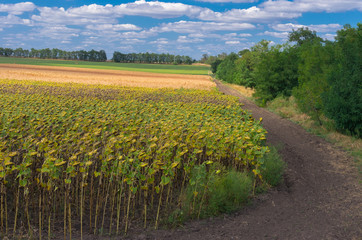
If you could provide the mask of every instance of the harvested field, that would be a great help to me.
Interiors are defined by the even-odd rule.
[[[94,84],[113,85],[133,87],[167,88],[182,88],[206,90],[210,90],[217,85],[211,81],[209,76],[201,75],[166,74],[151,73],[131,71],[107,70],[93,69],[89,69],[69,67],[34,66],[30,65],[10,64],[0,64],[0,79],[32,80],[41,81],[71,83]]]

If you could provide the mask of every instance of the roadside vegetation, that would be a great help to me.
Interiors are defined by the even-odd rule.
[[[131,224],[156,228],[171,215],[176,219],[189,219],[215,215],[235,210],[248,203],[253,194],[280,181],[283,165],[265,145],[265,131],[257,120],[241,108],[237,98],[223,95],[216,91],[133,88],[110,86],[5,80],[0,80],[0,191],[0,222],[1,238],[24,236],[40,238],[44,234],[50,239],[63,230],[64,237],[70,239],[75,228],[83,236],[85,232],[95,234],[125,234]]]
[[[218,57],[214,57],[210,67],[217,78],[227,82],[244,86],[255,90],[253,96],[259,105],[264,106],[277,98],[293,99],[299,111],[306,114],[319,125],[327,128],[334,129],[344,134],[358,138],[362,138],[362,44],[362,22],[354,28],[348,25],[338,32],[334,42],[317,37],[317,33],[306,28],[299,29],[289,34],[289,42],[281,45],[270,46],[269,42],[265,40],[261,41],[250,49]]]
[[[267,103],[267,108],[284,118],[286,118],[300,125],[308,131],[316,135],[320,136],[324,138],[328,141],[335,144],[335,145],[344,149],[353,157],[356,165],[359,172],[360,177],[362,176],[362,139],[355,136],[346,135],[341,133],[336,130],[334,126],[333,121],[323,116],[321,119],[322,124],[318,121],[313,120],[310,116],[306,114],[299,109],[295,99],[293,96],[289,97],[283,97],[281,96]],[[362,178],[359,179],[362,183]]]

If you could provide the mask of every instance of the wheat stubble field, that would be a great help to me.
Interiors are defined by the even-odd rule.
[[[89,69],[69,67],[37,66],[32,65],[10,64],[0,64],[0,79],[30,80],[35,81],[42,81],[64,83],[98,84],[131,87],[167,88],[184,88],[191,89],[210,90],[216,86],[210,79],[210,77],[205,75],[166,74],[131,71],[110,70],[96,69]]]

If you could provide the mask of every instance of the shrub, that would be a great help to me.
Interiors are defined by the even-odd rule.
[[[217,174],[220,171],[210,170],[208,175],[207,173],[205,165],[195,167],[192,173],[192,177],[188,186],[184,204],[184,212],[188,212],[189,218],[215,216],[224,213],[230,213],[240,208],[249,201],[248,200],[253,188],[253,179],[245,173],[232,170]]]
[[[283,161],[278,153],[277,149],[274,147],[270,147],[270,152],[266,154],[263,158],[264,162],[263,168],[261,172],[262,177],[265,182],[272,186],[276,186],[281,182],[284,170],[286,166],[285,162]]]
[[[251,194],[253,186],[253,180],[245,172],[239,172],[232,170],[227,173],[219,178],[210,186],[208,203],[207,212],[212,215],[215,215],[223,213],[229,213],[234,211],[238,209],[248,202],[248,198]]]
[[[336,55],[334,65],[328,80],[330,87],[328,91],[323,96],[324,103],[326,111],[326,115],[330,118],[335,121],[336,127],[340,131],[353,134],[361,138],[362,136],[362,82],[362,67],[362,23],[359,23],[357,28],[352,28],[348,25],[343,29],[337,32],[336,43]]]

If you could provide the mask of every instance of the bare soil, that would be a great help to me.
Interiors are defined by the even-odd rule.
[[[215,81],[221,92],[239,97],[245,108],[252,112],[256,119],[263,118],[263,124],[268,132],[267,138],[270,144],[280,145],[280,153],[288,165],[283,182],[279,187],[255,199],[252,205],[232,215],[226,215],[216,218],[190,222],[181,228],[170,230],[145,231],[141,232],[137,231],[131,232],[127,238],[132,239],[217,239],[285,239],[362,239],[362,196],[361,185],[358,181],[359,176],[356,169],[353,165],[353,159],[340,149],[321,138],[310,134],[301,127],[266,110],[258,107],[250,101],[241,96],[239,92]]]
[[[211,81],[209,76],[203,75],[166,74],[131,71],[109,70],[67,67],[41,66],[14,64],[0,64],[0,79],[8,79],[25,80],[42,81],[55,82],[72,83],[95,84],[114,85],[132,87],[168,88],[190,88],[195,89],[210,90],[215,87],[215,84]]]

